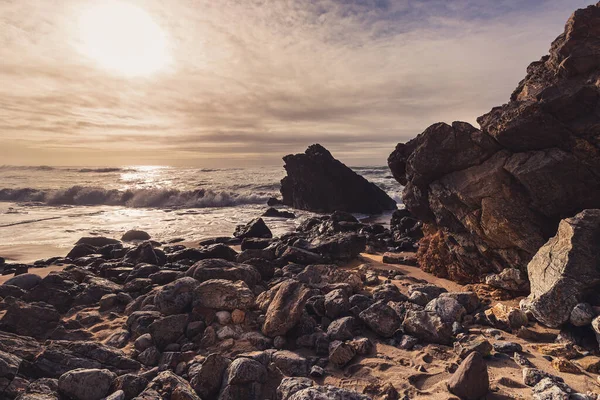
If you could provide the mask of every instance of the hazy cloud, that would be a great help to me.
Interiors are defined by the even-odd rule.
[[[0,164],[132,164],[149,163],[228,166],[231,162],[253,164],[278,164],[285,153],[301,151],[309,144],[319,141],[349,164],[383,164],[396,142],[410,139],[434,122],[460,120],[472,122],[492,107],[504,103],[524,75],[527,64],[543,56],[573,10],[595,2],[580,0],[325,0],[218,0],[128,0],[146,11],[165,32],[171,61],[165,69],[148,77],[128,78],[104,69],[80,53],[81,35],[77,22],[80,15],[101,0],[3,0],[0,9]]]

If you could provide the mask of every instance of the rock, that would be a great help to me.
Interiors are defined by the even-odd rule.
[[[331,318],[335,319],[344,315],[348,313],[350,308],[349,300],[347,294],[341,289],[337,289],[331,291],[325,295],[324,303],[325,311],[326,315]]]
[[[560,385],[556,382],[549,378],[544,378],[532,388],[533,395],[532,400],[569,400],[574,398],[569,395],[569,392],[572,390],[567,389],[566,385]]]
[[[582,369],[588,372],[598,374],[600,373],[600,357],[592,356],[587,356],[576,360],[575,363],[579,365]]]
[[[297,275],[296,279],[301,282],[313,287],[321,289],[327,286],[339,283],[348,283],[354,292],[359,292],[363,287],[362,281],[359,275],[351,271],[341,269],[336,265],[327,265],[322,264],[318,265],[309,265],[301,272]]]
[[[395,311],[384,302],[380,301],[375,303],[363,311],[359,315],[361,320],[372,330],[379,335],[385,337],[391,337],[401,327],[402,321]]]
[[[527,280],[519,269],[515,268],[506,268],[498,274],[491,274],[486,276],[485,283],[493,287],[514,292],[525,292],[530,288]]]
[[[535,368],[523,368],[522,372],[524,384],[532,387],[536,385],[545,378],[550,378],[554,382],[563,382],[563,379]]]
[[[163,315],[179,314],[183,312],[191,306],[194,296],[194,292],[199,283],[194,279],[190,277],[185,277],[177,280],[162,287],[156,294],[153,301]]]
[[[100,400],[108,395],[112,383],[116,376],[113,372],[105,369],[85,369],[81,368],[72,370],[61,375],[58,381],[58,388],[60,393],[74,400]]]
[[[553,359],[551,363],[553,368],[560,372],[575,374],[580,374],[582,373],[580,369],[574,364],[568,360],[566,359],[557,357]]]
[[[295,214],[291,212],[279,210],[275,208],[271,207],[264,212],[262,216],[265,217],[284,218],[288,219],[292,219],[297,218]]]
[[[38,275],[29,273],[18,275],[4,282],[3,285],[15,286],[25,290],[31,290],[42,282],[42,278]]]
[[[230,361],[221,355],[214,353],[208,356],[202,364],[195,368],[190,368],[189,374],[190,378],[190,383],[196,392],[204,399],[208,399],[216,397],[220,390],[223,376],[229,365]]]
[[[463,317],[466,313],[465,309],[458,301],[451,297],[438,297],[427,304],[424,310],[428,311],[433,312],[439,316],[443,322],[450,324],[457,322],[461,322]]]
[[[293,352],[285,350],[281,350],[276,352],[272,354],[272,361],[281,371],[281,372],[287,376],[307,376],[309,371],[309,364],[307,359]]]
[[[196,394],[188,382],[170,371],[165,371],[158,374],[150,383],[146,389],[139,397],[144,400],[146,400],[143,393],[151,392],[156,392],[160,393],[165,397],[160,397],[157,399],[163,399],[161,398],[176,400],[202,400]],[[154,400],[153,396],[149,398]]]
[[[473,292],[452,292],[448,293],[441,293],[438,298],[450,297],[456,300],[461,305],[465,308],[467,314],[471,314],[475,312],[480,306],[480,302],[478,296]]]
[[[128,251],[122,261],[127,262],[133,264],[149,264],[159,266],[165,265],[167,258],[165,254],[162,250],[155,248],[151,242],[143,242],[133,249]]]
[[[149,326],[155,321],[162,317],[161,313],[156,311],[138,311],[131,313],[127,320],[126,325],[128,329],[135,337],[143,335],[149,333]]]
[[[581,327],[589,325],[593,319],[595,315],[594,311],[589,303],[579,303],[574,307],[569,316],[569,320],[574,326]]]
[[[417,266],[418,264],[415,253],[397,253],[387,252],[383,254],[382,261],[383,263],[392,264],[396,264],[412,266]]]
[[[324,261],[320,254],[296,247],[292,246],[288,246],[284,252],[281,257],[284,261],[305,265],[316,264],[320,264]]]
[[[344,342],[338,340],[332,341],[329,346],[329,361],[337,367],[340,368],[344,366],[350,362],[354,357],[356,353],[355,349],[350,345]]]
[[[48,304],[40,302],[28,303],[12,298],[4,299],[6,312],[0,321],[0,329],[20,335],[33,337],[37,339],[45,339],[49,337],[54,329],[59,325],[60,315],[54,307]]]
[[[128,331],[123,329],[119,329],[110,335],[106,341],[106,345],[117,348],[121,348],[125,347],[128,343],[131,337],[131,335]]]
[[[473,352],[477,352],[484,357],[488,357],[490,355],[493,348],[492,344],[482,336],[472,337],[467,337],[464,339],[462,339],[454,344],[454,350],[461,359],[464,359]]]
[[[32,361],[42,350],[42,346],[37,341],[30,337],[24,336],[20,336],[10,333],[0,331],[0,351],[11,354],[27,361]]]
[[[324,400],[328,399],[343,400],[372,400],[366,395],[360,394],[357,392],[332,386],[314,386],[313,382],[309,379],[303,380],[296,378],[284,378],[277,389],[277,395],[279,400]]]
[[[121,241],[146,241],[151,239],[151,236],[146,232],[139,230],[129,230],[122,236]]]
[[[593,85],[596,75],[596,45],[600,32],[588,30],[600,20],[599,5],[576,11],[565,25],[565,31],[552,44],[549,55],[531,64],[524,79],[513,93],[509,103],[495,108],[478,119],[481,131],[465,123],[436,124],[408,143],[398,145],[387,161],[393,174],[404,187],[403,202],[408,210],[427,225],[428,234],[419,247],[419,260],[422,268],[456,280],[476,282],[487,273],[514,266],[522,271],[539,248],[555,231],[560,219],[590,208],[599,208],[600,200],[599,154],[594,129],[599,117],[595,113],[599,89]]]
[[[75,244],[82,244],[89,245],[94,247],[99,248],[110,245],[118,245],[121,243],[115,239],[97,236],[92,236],[90,237],[83,237],[78,240]]]
[[[494,351],[501,353],[512,354],[516,352],[521,352],[523,347],[519,344],[514,342],[504,341],[498,341],[493,344]]]
[[[442,321],[442,319],[436,314],[424,311],[417,311],[409,310],[406,314],[403,324],[405,332],[422,340],[427,342],[448,345],[452,344],[452,326]]]
[[[573,359],[579,357],[579,352],[574,348],[573,344],[569,343],[556,343],[552,344],[537,345],[537,350],[542,354],[554,357],[560,357],[568,359]]]
[[[137,396],[145,389],[148,384],[148,380],[142,376],[137,375],[133,374],[123,374],[125,375],[118,376],[113,383],[113,389],[120,390],[124,392],[125,399],[131,399]]]
[[[396,302],[403,302],[409,299],[399,291],[398,287],[392,284],[383,284],[373,289],[373,301],[382,301],[387,302],[391,301]]]
[[[498,329],[509,331],[516,330],[519,328],[528,324],[528,319],[525,313],[519,309],[508,306],[501,303],[498,303],[491,308],[485,311],[485,314],[491,324]]]
[[[318,236],[311,241],[308,248],[309,251],[320,254],[325,259],[331,261],[348,261],[354,259],[366,250],[366,236],[349,233],[338,233],[340,234]]]
[[[234,324],[238,325],[243,323],[245,319],[245,312],[239,309],[236,309],[232,311],[231,315],[231,319]]]
[[[160,350],[156,347],[152,346],[141,352],[137,357],[138,361],[144,365],[149,367],[153,367],[158,365],[160,361],[161,355]]]
[[[220,279],[212,279],[201,283],[194,291],[194,306],[198,306],[208,308],[219,310],[226,310],[231,311],[237,309],[246,310],[254,306],[255,302],[254,295],[247,285],[242,281],[233,282],[228,280]]]
[[[260,273],[251,265],[235,263],[221,259],[207,259],[196,262],[185,274],[201,282],[213,279],[219,279],[233,281],[244,281],[249,287],[253,287],[262,280]]]
[[[258,218],[251,221],[245,225],[239,225],[234,232],[233,236],[239,239],[250,238],[272,238],[273,236],[271,230],[267,226],[262,218]]]
[[[293,208],[325,213],[339,210],[354,213],[378,214],[384,211],[396,209],[396,202],[389,197],[385,192],[356,173],[337,160],[321,145],[315,144],[308,147],[304,154],[288,155],[283,158],[287,175],[281,182],[281,191],[284,204]]]
[[[262,327],[262,332],[267,336],[272,337],[284,335],[299,322],[306,303],[310,295],[310,291],[302,283],[292,280],[287,280],[276,286],[263,294],[272,296],[270,303],[266,311],[265,321]]]
[[[325,376],[325,370],[321,367],[317,365],[312,366],[310,373],[309,374],[309,375],[314,378],[321,378]]]
[[[226,381],[228,385],[235,385],[246,384],[256,382],[264,383],[267,378],[267,370],[262,364],[254,360],[247,358],[238,358],[230,364],[226,374]]]
[[[481,354],[477,352],[472,352],[460,365],[448,382],[449,391],[464,400],[476,400],[485,396],[489,391],[489,378],[486,364]]]
[[[231,313],[227,311],[220,311],[215,314],[218,322],[221,325],[227,325],[231,323]]]
[[[148,329],[154,342],[159,349],[163,349],[169,344],[177,342],[180,337],[184,335],[185,330],[188,324],[188,314],[178,314],[169,316],[156,320],[149,325]]]
[[[354,336],[354,332],[356,323],[355,318],[351,317],[344,317],[333,321],[327,328],[327,333],[328,337],[332,340],[351,340]]]
[[[76,244],[69,252],[65,257],[71,260],[74,260],[94,254],[98,252],[98,250],[96,247],[86,244]]]
[[[53,340],[43,347],[42,353],[41,351],[32,363],[36,373],[42,376],[57,378],[76,367],[88,369],[107,369],[118,374],[131,373],[139,370],[141,366],[140,363],[127,357],[122,351],[99,343],[87,341],[71,341]]]
[[[598,267],[600,260],[600,253],[598,249],[598,239],[600,235],[600,209],[596,210],[585,210],[574,217],[565,219],[560,222],[557,234],[541,247],[528,266],[529,279],[531,283],[531,293],[525,303],[527,309],[532,312],[536,320],[550,327],[557,327],[569,320],[573,308],[584,298],[595,291],[600,283],[600,271]]]

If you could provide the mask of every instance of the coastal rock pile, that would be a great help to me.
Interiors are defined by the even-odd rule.
[[[283,203],[294,208],[316,212],[327,212],[342,211],[355,213],[376,214],[396,209],[396,202],[387,195],[383,190],[356,173],[339,161],[333,158],[330,152],[318,143],[308,147],[305,153],[285,156],[284,159],[287,175],[281,182],[281,191],[283,199]]]
[[[600,208],[600,115],[597,110],[600,105],[600,28],[600,5],[594,5],[575,12],[566,24],[565,32],[552,43],[550,54],[528,66],[527,75],[514,92],[509,103],[495,108],[478,119],[481,130],[461,121],[450,125],[439,123],[431,126],[416,138],[405,144],[399,144],[389,158],[388,163],[396,179],[405,187],[403,196],[406,207],[425,224],[426,237],[420,242],[419,257],[421,267],[438,275],[462,282],[478,282],[489,272],[498,272],[508,267],[518,268],[525,274],[527,265],[537,251],[556,231],[561,219],[573,216],[585,209]]]
[[[268,238],[268,247],[238,252],[222,243],[195,248],[144,242],[127,247],[120,242],[96,239],[85,244],[95,250],[93,254],[56,260],[66,267],[43,278],[31,273],[15,277],[0,286],[3,297],[0,306],[5,312],[0,320],[0,390],[2,398],[28,400],[52,398],[87,399],[263,399],[341,396],[350,399],[367,399],[398,395],[393,386],[360,393],[330,386],[320,386],[308,377],[322,377],[373,355],[377,341],[407,349],[430,343],[449,345],[482,308],[475,293],[452,293],[433,285],[412,285],[405,295],[394,285],[370,278],[363,269],[345,270],[332,263],[354,259],[366,246],[367,236],[359,232],[376,229],[355,220],[351,215],[339,212],[306,220],[298,230],[281,238]],[[146,252],[156,255],[138,262],[133,258]],[[257,226],[255,220],[246,227]],[[266,231],[262,221],[260,232]]]

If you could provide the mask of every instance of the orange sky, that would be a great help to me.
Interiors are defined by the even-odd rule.
[[[354,0],[276,1],[107,0],[108,7],[98,8],[99,0],[6,0],[0,3],[0,164],[31,165],[110,165],[153,164],[204,166],[277,165],[283,155],[304,150],[307,145],[318,141],[349,165],[382,164],[397,142],[412,138],[434,122],[464,120],[474,123],[476,117],[503,103],[524,76],[527,64],[543,56],[573,10],[594,2],[581,0],[451,0]]]

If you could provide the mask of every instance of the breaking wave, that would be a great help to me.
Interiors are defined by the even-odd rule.
[[[228,207],[247,204],[264,204],[270,196],[266,194],[240,193],[222,191],[218,192],[210,190],[202,189],[191,191],[182,191],[171,189],[151,189],[109,190],[102,188],[82,186],[75,186],[65,189],[36,189],[32,188],[10,189],[0,189],[0,201],[19,202],[32,202],[55,206],[62,205],[95,206],[99,205],[122,206],[136,208],[191,208]]]

